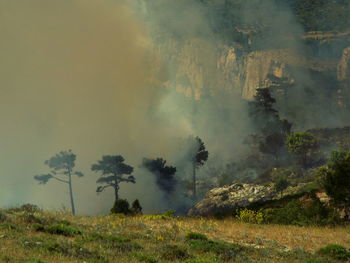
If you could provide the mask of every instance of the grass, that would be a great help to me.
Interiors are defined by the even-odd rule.
[[[68,214],[47,212],[28,207],[24,210],[20,209],[0,210],[0,263],[30,263],[82,262],[101,263],[113,262],[124,263],[135,263],[139,262],[150,263],[184,262],[188,263],[259,262],[302,262],[306,263],[345,262],[349,260],[350,230],[349,226],[333,227],[305,227],[274,225],[263,225],[244,223],[235,218],[228,218],[220,220],[207,218],[144,216],[127,217],[118,215],[102,216],[72,216]]]

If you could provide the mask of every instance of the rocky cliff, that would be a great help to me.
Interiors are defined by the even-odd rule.
[[[301,72],[311,71],[334,75],[341,82],[349,77],[350,48],[345,48],[341,58],[325,58],[314,56],[303,55],[290,49],[259,50],[248,52],[242,47],[233,43],[231,46],[217,44],[205,39],[195,38],[181,41],[174,39],[163,42],[158,46],[158,51],[159,55],[168,65],[169,82],[166,84],[173,87],[189,96],[193,96],[198,99],[202,95],[203,89],[212,90],[216,90],[220,89],[232,91],[238,94],[247,100],[252,100],[255,94],[256,88],[263,88],[268,85],[267,78],[270,75],[280,78],[292,78],[297,69]]]
[[[158,56],[164,61],[163,65],[167,65],[168,82],[165,85],[184,93],[189,96],[199,99],[204,89],[210,90],[215,89],[222,89],[234,91],[239,93],[243,77],[244,71],[242,68],[242,59],[237,53],[237,48],[225,46],[217,46],[203,39],[195,38],[183,41],[179,41],[172,39],[161,43],[157,48]]]

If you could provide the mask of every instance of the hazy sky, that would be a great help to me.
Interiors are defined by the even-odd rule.
[[[153,59],[147,31],[123,1],[97,0],[0,0],[0,120],[1,124],[0,169],[1,178],[0,207],[31,202],[51,208],[59,208],[63,205],[69,206],[66,186],[53,181],[46,186],[39,186],[33,179],[33,175],[48,171],[42,162],[61,150],[72,149],[77,155],[77,168],[86,173],[86,177],[74,180],[78,212],[83,213],[104,211],[112,205],[113,192],[96,196],[95,192],[97,175],[89,171],[89,167],[104,154],[122,154],[131,165],[137,166],[145,155],[158,155],[168,147],[166,141],[162,139],[164,134],[181,134],[181,128],[164,125],[160,128],[155,129],[149,116],[150,106],[157,104],[158,96],[156,65]],[[131,192],[141,196],[141,183],[133,186],[123,187],[123,192],[132,198]]]

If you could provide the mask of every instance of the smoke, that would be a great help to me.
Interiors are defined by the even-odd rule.
[[[104,155],[122,155],[127,163],[135,168],[136,185],[122,184],[120,190],[121,198],[139,199],[146,212],[165,209],[161,191],[152,176],[139,167],[144,157],[162,157],[177,167],[177,178],[186,179],[189,175],[183,155],[187,150],[182,141],[190,135],[198,136],[203,140],[209,152],[208,166],[221,166],[248,153],[242,140],[253,131],[248,115],[247,104],[242,98],[243,83],[246,76],[245,54],[255,50],[274,48],[289,48],[303,55],[305,47],[295,39],[304,32],[287,6],[274,1],[174,0],[59,0],[33,0],[29,1],[9,0],[0,0],[0,112],[1,129],[0,166],[2,181],[0,196],[0,206],[8,206],[31,202],[47,208],[57,209],[68,204],[68,195],[64,185],[51,182],[44,187],[38,186],[31,176],[47,172],[43,162],[61,150],[72,149],[77,156],[76,167],[87,176],[73,180],[78,214],[106,213],[113,204],[113,191],[95,195],[97,176],[90,171],[90,166]],[[314,82],[307,72],[295,70],[295,79],[314,87]],[[292,98],[307,97],[300,87]],[[204,175],[206,169],[199,169],[199,176]],[[185,202],[178,195],[175,202]]]
[[[41,172],[47,172],[44,161],[60,150],[71,149],[77,154],[77,168],[83,170],[87,177],[74,180],[75,194],[79,214],[106,211],[112,204],[112,197],[107,195],[96,197],[95,190],[97,177],[89,170],[91,164],[106,154],[121,154],[126,158],[126,162],[136,167],[145,154],[162,154],[170,148],[168,139],[174,135],[181,136],[183,127],[168,129],[157,124],[155,119],[151,119],[152,105],[158,104],[160,89],[157,82],[163,77],[156,70],[162,66],[155,63],[150,39],[147,32],[128,2],[107,0],[99,1],[73,0],[53,1],[41,0],[25,1],[1,0],[0,4],[1,20],[0,33],[2,40],[0,44],[0,75],[1,97],[0,109],[2,146],[0,151],[2,182],[1,195],[1,206],[8,206],[27,202],[31,202],[51,208],[57,208],[67,204],[68,197],[64,186],[57,183],[51,183],[44,187],[37,186],[32,176]],[[126,186],[126,191],[138,191],[136,187]]]

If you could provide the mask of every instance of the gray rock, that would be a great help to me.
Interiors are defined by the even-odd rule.
[[[275,191],[272,185],[244,184],[236,183],[232,185],[212,189],[208,192],[203,200],[198,203],[192,208],[189,210],[188,215],[193,216],[198,215],[202,216],[213,215],[219,213],[226,213],[232,211],[237,208],[242,208],[246,207],[255,202],[267,201],[281,198],[281,195]],[[305,185],[303,184],[296,186],[287,188],[284,192],[282,196],[298,193],[297,192]]]

